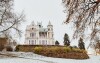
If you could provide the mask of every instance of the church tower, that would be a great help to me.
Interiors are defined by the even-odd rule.
[[[48,29],[48,36],[49,38],[53,38],[52,34],[53,36],[53,26],[49,20],[49,22],[47,27]]]
[[[48,31],[48,35],[49,41],[48,39],[49,43],[50,44],[54,44],[53,31],[53,26],[49,20],[48,26],[47,24]]]

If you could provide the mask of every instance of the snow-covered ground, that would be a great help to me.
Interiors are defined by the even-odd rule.
[[[11,53],[19,57],[11,57],[13,58],[9,57],[5,58],[4,56],[4,58],[0,57],[0,63],[100,63],[100,55],[96,56],[94,55],[90,55],[90,59],[81,60],[69,59],[59,58],[55,58],[47,57],[35,54],[31,52],[26,52],[28,53],[22,52],[7,52],[3,54]],[[0,51],[0,53],[1,53],[1,52]]]

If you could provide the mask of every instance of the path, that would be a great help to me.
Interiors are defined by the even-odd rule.
[[[19,57],[7,58],[0,59],[0,63],[99,63],[100,61],[100,56],[91,55],[90,58],[91,59],[81,60],[69,59],[59,58],[55,58],[47,57],[35,54],[34,54],[30,52],[24,53],[26,52],[9,52],[16,55]]]

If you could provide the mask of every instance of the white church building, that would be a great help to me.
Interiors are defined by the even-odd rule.
[[[41,23],[39,22],[38,21],[36,25],[34,22],[34,20],[31,24],[26,27],[25,40],[25,45],[55,45],[54,39],[53,35],[54,37],[53,30],[53,26],[49,20],[49,22],[47,26],[47,28],[44,28],[42,25],[42,21]]]

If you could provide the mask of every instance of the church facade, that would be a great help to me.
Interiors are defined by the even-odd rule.
[[[31,24],[26,27],[25,39],[25,43],[23,44],[28,45],[55,45],[54,41],[54,37],[52,36],[54,36],[53,31],[53,26],[49,20],[49,22],[47,26],[47,28],[45,28],[41,25],[43,24],[39,22],[36,24],[35,25],[34,20]]]

